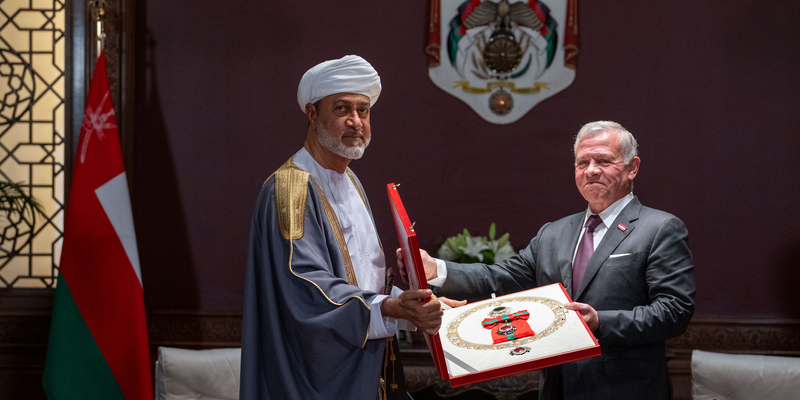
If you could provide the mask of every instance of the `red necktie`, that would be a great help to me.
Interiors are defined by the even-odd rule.
[[[594,251],[593,234],[595,229],[602,221],[599,216],[593,214],[588,219],[586,223],[586,228],[577,250],[573,265],[572,286],[573,300],[575,300],[575,294],[577,293],[578,287],[582,279],[589,261]]]

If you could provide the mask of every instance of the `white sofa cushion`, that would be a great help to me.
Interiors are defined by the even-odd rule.
[[[694,400],[760,400],[779,399],[783,400],[800,399],[800,358],[754,355],[725,354],[693,350],[691,366],[692,374],[692,392]]]
[[[156,400],[239,400],[239,388],[241,349],[237,348],[204,350],[192,350],[164,347],[159,347],[155,371],[155,394]]]

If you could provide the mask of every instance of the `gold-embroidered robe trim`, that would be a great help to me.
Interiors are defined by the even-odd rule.
[[[366,198],[362,190],[355,177],[355,176],[349,168],[346,168],[346,172],[348,176],[352,182],[355,188],[362,200],[364,204],[365,208],[369,209]],[[383,250],[382,243],[378,237],[378,243],[382,251]],[[376,231],[377,233],[377,227],[375,227]]]
[[[354,286],[358,286],[351,259],[349,254],[349,250],[345,241],[341,227],[337,217],[332,207],[326,197],[322,189],[314,182],[315,189],[320,195],[324,210],[330,224],[334,232],[344,263],[348,283]]]
[[[307,199],[308,185],[310,174],[304,171],[294,164],[292,157],[273,174],[275,178],[276,208],[279,213],[279,221],[282,236],[288,240],[294,240],[302,238],[304,234],[304,218]],[[326,216],[334,232],[343,260],[348,284],[358,286],[347,246],[338,220],[322,189],[314,182],[315,190],[320,196]],[[369,311],[370,308],[359,296],[358,298]],[[333,301],[328,299],[332,304],[342,305]]]
[[[280,228],[282,236],[286,239],[299,239],[303,237],[304,233],[304,217],[308,191],[307,188],[309,178],[309,174],[292,163],[293,157],[274,173],[275,179],[276,204]]]
[[[304,234],[304,216],[308,190],[309,174],[298,167],[292,157],[267,179],[267,181],[274,176],[275,180],[276,206],[279,213],[279,222],[282,236],[290,242],[289,268],[293,275],[310,283],[316,287],[328,301],[335,305],[340,306],[344,304],[335,302],[314,282],[295,273],[292,268],[293,248],[293,240],[302,238]],[[344,265],[348,284],[358,286],[347,246],[337,217],[321,188],[316,183],[312,181],[317,192],[320,196],[327,219],[334,232]],[[352,174],[348,169],[348,174],[366,206],[366,200]],[[368,311],[372,310],[360,296],[352,296],[360,301]],[[362,347],[366,345],[369,335],[369,325],[367,331]]]
[[[361,198],[363,203],[364,203],[365,208],[368,208],[366,198],[359,185],[355,177],[355,176],[349,168],[348,169],[347,167],[346,172],[351,181],[352,181],[353,185]]]

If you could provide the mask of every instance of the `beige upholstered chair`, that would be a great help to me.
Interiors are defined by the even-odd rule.
[[[241,348],[202,350],[192,350],[164,347],[159,347],[155,371],[155,400],[238,400],[239,396],[240,363],[241,353]]]
[[[692,374],[692,394],[694,400],[768,400],[775,399],[785,400],[800,399],[800,358],[754,355],[724,354],[693,350],[691,366]]]

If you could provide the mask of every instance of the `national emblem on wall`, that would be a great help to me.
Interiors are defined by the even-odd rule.
[[[429,57],[429,76],[438,87],[462,100],[487,121],[497,124],[507,124],[517,121],[539,102],[565,89],[574,80],[577,51],[577,0],[431,0],[427,53]]]

